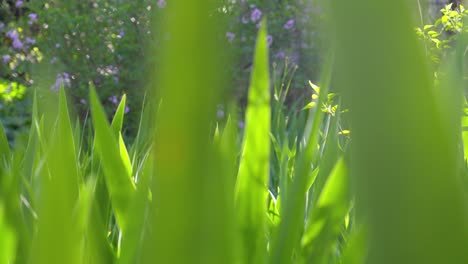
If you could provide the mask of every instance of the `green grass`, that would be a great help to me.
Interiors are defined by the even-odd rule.
[[[288,108],[285,103],[294,69],[287,69],[279,79],[269,71],[266,19],[259,30],[245,116],[245,128],[239,129],[234,106],[225,122],[215,122],[216,104],[223,98],[221,89],[228,79],[217,71],[224,63],[215,38],[217,27],[205,13],[212,7],[209,1],[172,4],[163,24],[171,38],[165,43],[158,73],[148,86],[150,90],[141,115],[140,129],[132,143],[125,142],[121,132],[125,124],[125,95],[110,123],[94,89],[90,87],[90,118],[83,123],[76,121],[68,106],[64,88],[57,94],[38,90],[35,96],[30,132],[10,145],[0,125],[0,263],[288,263],[467,263],[467,234],[465,183],[468,172],[466,164],[466,116],[462,118],[463,106],[461,80],[464,37],[442,67],[449,73],[439,87],[434,87],[427,63],[410,27],[410,14],[401,0],[386,3],[366,0],[350,3],[334,0],[331,4],[330,30],[338,33],[323,65],[319,86],[311,85],[317,96],[307,110],[303,109],[308,102],[299,101]],[[332,87],[342,95],[331,94]],[[370,12],[384,8],[387,12]]]

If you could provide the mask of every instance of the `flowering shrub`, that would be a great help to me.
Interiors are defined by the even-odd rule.
[[[225,34],[226,40],[229,44],[236,60],[234,67],[231,72],[237,86],[235,90],[244,94],[246,72],[251,68],[251,59],[253,51],[254,37],[261,24],[261,18],[267,17],[269,34],[267,39],[270,50],[270,60],[279,68],[275,71],[280,74],[284,71],[280,66],[287,64],[295,64],[299,66],[292,88],[307,88],[307,82],[310,78],[315,79],[318,73],[318,66],[322,59],[322,38],[318,33],[321,29],[321,24],[323,17],[321,9],[310,1],[278,1],[243,0],[239,1],[227,1],[225,11],[228,16],[228,28]]]
[[[12,4],[3,6],[0,27],[0,41],[5,44],[0,47],[0,78],[7,82],[16,82],[29,87],[34,87],[38,82],[34,76],[48,77],[49,81],[41,81],[41,86],[47,86],[55,92],[63,85],[73,100],[79,113],[85,114],[89,107],[86,98],[89,82],[93,83],[98,90],[108,114],[114,112],[117,106],[114,99],[121,97],[124,93],[128,95],[129,126],[127,128],[130,132],[136,128],[139,107],[143,99],[146,77],[153,68],[157,59],[144,53],[150,43],[157,46],[165,36],[160,32],[151,32],[150,27],[151,16],[160,14],[166,10],[167,1],[136,0],[119,3],[111,0],[77,1],[57,1],[45,0],[25,1],[17,0]],[[225,53],[232,55],[236,62],[233,66],[225,68],[233,78],[235,94],[243,99],[247,85],[255,38],[263,17],[267,17],[269,32],[267,37],[271,60],[275,64],[282,65],[288,56],[289,61],[300,66],[296,74],[298,82],[293,87],[305,86],[310,78],[314,79],[318,71],[316,66],[320,61],[320,42],[315,29],[307,24],[311,21],[316,26],[321,19],[320,10],[302,1],[276,1],[244,0],[240,1],[222,0],[217,15],[226,22],[227,28],[222,32],[220,37],[231,49]]]
[[[128,112],[141,105],[146,69],[146,62],[143,52],[150,33],[149,26],[150,16],[153,8],[164,9],[166,4],[164,0],[159,0],[156,4],[148,0],[137,0],[122,4],[109,0],[101,0],[88,3],[80,1],[51,1],[43,0],[27,2],[17,0],[13,6],[4,6],[7,16],[0,23],[0,41],[5,44],[0,47],[0,78],[7,82],[16,82],[33,87],[35,83],[33,72],[39,71],[44,80],[44,75],[54,79],[49,80],[47,85],[55,92],[62,85],[68,89],[78,111],[84,113],[88,111],[88,106],[85,98],[88,93],[89,81],[95,85],[105,99],[120,96],[126,92],[129,96]],[[102,100],[108,113],[114,112],[117,106],[110,100]],[[134,120],[139,116],[130,114],[129,118]],[[135,122],[129,121],[130,129]]]

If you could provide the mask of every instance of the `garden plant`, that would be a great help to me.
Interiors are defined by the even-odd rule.
[[[307,81],[309,98],[289,101],[297,68],[287,63],[282,67],[272,66],[273,55],[269,19],[256,5],[249,7],[250,21],[258,22],[244,110],[239,111],[238,100],[226,100],[230,91],[224,87],[233,80],[227,69],[233,64],[228,43],[218,37],[230,24],[215,14],[233,12],[227,3],[221,10],[217,1],[159,1],[156,5],[165,12],[147,22],[152,32],[164,32],[167,37],[152,46],[151,38],[142,44],[153,61],[124,63],[119,67],[145,68],[137,87],[143,94],[138,108],[128,108],[128,96],[123,93],[109,101],[106,88],[113,78],[96,83],[95,76],[73,88],[63,71],[55,86],[47,85],[50,67],[36,75],[34,90],[18,79],[15,88],[18,94],[27,89],[31,103],[29,126],[26,133],[15,133],[13,140],[0,125],[0,263],[175,263],[253,263],[357,263],[468,263],[468,209],[467,205],[468,109],[465,97],[465,59],[468,43],[464,6],[447,6],[436,23],[414,30],[413,11],[405,0],[382,1],[362,0],[351,1],[331,0],[323,5],[329,45],[320,58],[321,66],[317,81]],[[134,134],[124,135],[128,115],[136,112]],[[51,1],[51,5],[73,5],[73,1]],[[239,35],[228,30],[227,39],[234,41]],[[73,59],[62,67],[82,65]],[[105,111],[110,102],[116,109]],[[98,5],[112,1],[90,1]],[[85,24],[89,18],[78,16]],[[295,26],[288,18],[285,25]]]

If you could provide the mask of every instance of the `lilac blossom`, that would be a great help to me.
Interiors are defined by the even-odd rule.
[[[6,35],[6,36],[12,40],[17,39],[18,37],[18,35],[16,31],[11,30],[7,32]]]
[[[244,15],[241,19],[242,23],[245,24],[249,23],[249,19],[245,16]]]
[[[50,89],[54,91],[58,91],[59,90],[61,86],[71,87],[71,81],[70,76],[68,73],[64,72],[62,73],[57,74],[56,80],[54,84],[55,85],[52,85]]]
[[[36,40],[29,37],[26,37],[25,39],[25,43],[27,44],[31,44],[34,45],[36,42]]]
[[[17,0],[15,4],[16,9],[17,8],[19,8],[25,3],[21,0]]]
[[[124,112],[126,115],[129,111],[130,113],[130,110],[129,106],[125,106]]]
[[[4,55],[3,54],[2,59],[5,64],[9,62],[10,60],[10,55]]]
[[[281,59],[285,58],[285,53],[281,51],[280,51],[276,53],[275,56],[276,58]]]
[[[222,109],[218,109],[217,112],[217,118],[219,119],[223,119],[225,115],[224,111]]]
[[[166,1],[164,0],[158,0],[157,4],[158,8],[163,9],[161,8],[165,8],[166,4]]]
[[[262,16],[262,13],[260,9],[256,8],[252,11],[251,16],[251,21],[254,22],[258,21]]]
[[[81,100],[80,98],[80,103],[83,105],[87,105],[87,101],[86,100],[82,98]]]
[[[32,13],[28,15],[29,20],[28,23],[30,25],[31,25],[36,22],[38,21],[38,15],[36,13]]]
[[[13,48],[18,49],[23,49],[24,47],[23,43],[17,38],[16,37],[13,41]]]
[[[122,29],[121,29],[118,34],[120,37],[121,38],[125,35],[125,31]]]
[[[231,32],[226,32],[226,36],[228,39],[229,43],[232,43],[233,39],[234,41],[235,35],[235,34]]]
[[[293,28],[295,24],[295,21],[292,19],[291,19],[287,21],[284,26],[284,29],[289,30]]]
[[[118,104],[119,101],[117,96],[115,95],[114,95],[110,97],[109,96],[108,101],[109,101],[113,103],[114,104]]]
[[[270,35],[268,35],[267,38],[267,42],[268,46],[272,46],[271,45],[273,41],[273,37]]]

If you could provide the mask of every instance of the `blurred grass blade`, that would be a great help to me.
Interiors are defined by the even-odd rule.
[[[332,255],[338,236],[349,208],[348,183],[348,174],[347,167],[342,157],[335,165],[322,190],[316,206],[311,213],[307,223],[307,226],[304,232],[301,243],[303,248],[303,253],[308,263],[328,263],[330,255]]]
[[[129,213],[135,217],[130,217],[127,226],[128,233],[123,238],[120,255],[117,263],[122,264],[138,263],[142,261],[142,252],[151,245],[144,245],[144,238],[147,233],[149,227],[148,224],[148,212],[150,204],[150,185],[151,177],[154,173],[155,168],[151,158],[153,153],[147,153],[147,154],[141,165],[141,170],[139,170],[139,178],[135,197],[130,205]]]
[[[266,214],[267,209],[266,205],[268,190],[269,164],[270,148],[270,124],[271,120],[269,72],[266,24],[266,20],[263,20],[257,39],[254,63],[248,97],[249,102],[246,112],[246,123],[242,154],[236,185],[235,199],[238,223],[242,237],[244,259],[244,263],[264,263],[266,255],[266,236],[265,232]]]
[[[90,98],[93,123],[95,130],[95,146],[101,162],[108,190],[111,198],[112,204],[119,226],[122,231],[125,231],[126,224],[129,216],[127,211],[129,203],[134,195],[135,190],[135,186],[132,179],[120,154],[121,153],[118,140],[115,136],[107,120],[102,107],[98,99],[97,95],[93,86],[90,87]]]
[[[4,169],[5,165],[7,164],[10,159],[10,150],[9,145],[5,132],[3,125],[0,122],[0,167]]]
[[[423,52],[410,25],[414,25],[407,0],[383,1],[364,0],[348,1],[332,0],[332,11],[337,47],[337,84],[343,91],[345,101],[349,104],[352,134],[350,173],[356,196],[356,211],[360,217],[368,220],[369,232],[369,250],[368,263],[435,263],[468,263],[466,247],[468,240],[466,196],[461,191],[459,139],[461,106],[458,100],[450,103],[457,107],[449,107],[441,101],[437,93],[456,93],[457,87],[444,86],[434,90],[432,77]]]
[[[15,235],[13,231],[7,224],[6,218],[4,210],[3,205],[0,200],[0,263],[4,264],[13,263],[15,259],[16,245],[16,240]]]
[[[59,96],[59,105],[57,125],[51,136],[47,150],[47,156],[46,161],[47,169],[42,170],[41,175],[41,194],[39,202],[39,209],[38,213],[39,219],[37,235],[33,247],[33,255],[31,259],[36,263],[80,263],[81,253],[81,239],[77,220],[79,217],[78,212],[74,210],[77,202],[79,189],[79,181],[76,155],[72,130],[66,99],[65,93],[62,86]],[[47,116],[47,118],[52,118],[52,116]]]
[[[342,264],[359,264],[366,263],[366,259],[368,252],[369,245],[367,243],[368,235],[367,226],[361,223],[355,226],[354,227],[350,234],[344,249],[342,253]]]
[[[226,231],[232,229],[230,215],[231,207],[229,193],[224,192],[225,186],[229,184],[228,174],[221,171],[219,159],[214,155],[215,151],[212,140],[212,122],[216,114],[216,106],[220,101],[221,88],[226,83],[222,72],[218,70],[226,66],[221,60],[223,47],[218,37],[219,14],[216,10],[215,1],[205,0],[201,1],[169,1],[162,18],[155,25],[154,32],[163,32],[169,36],[155,51],[161,63],[157,69],[157,80],[154,84],[154,92],[159,95],[153,99],[153,106],[160,106],[156,116],[150,111],[151,122],[157,122],[154,147],[154,159],[156,171],[152,181],[152,208],[151,235],[145,243],[148,245],[143,262],[152,263],[171,263],[175,264],[196,263],[214,264],[231,262],[232,240]]]

